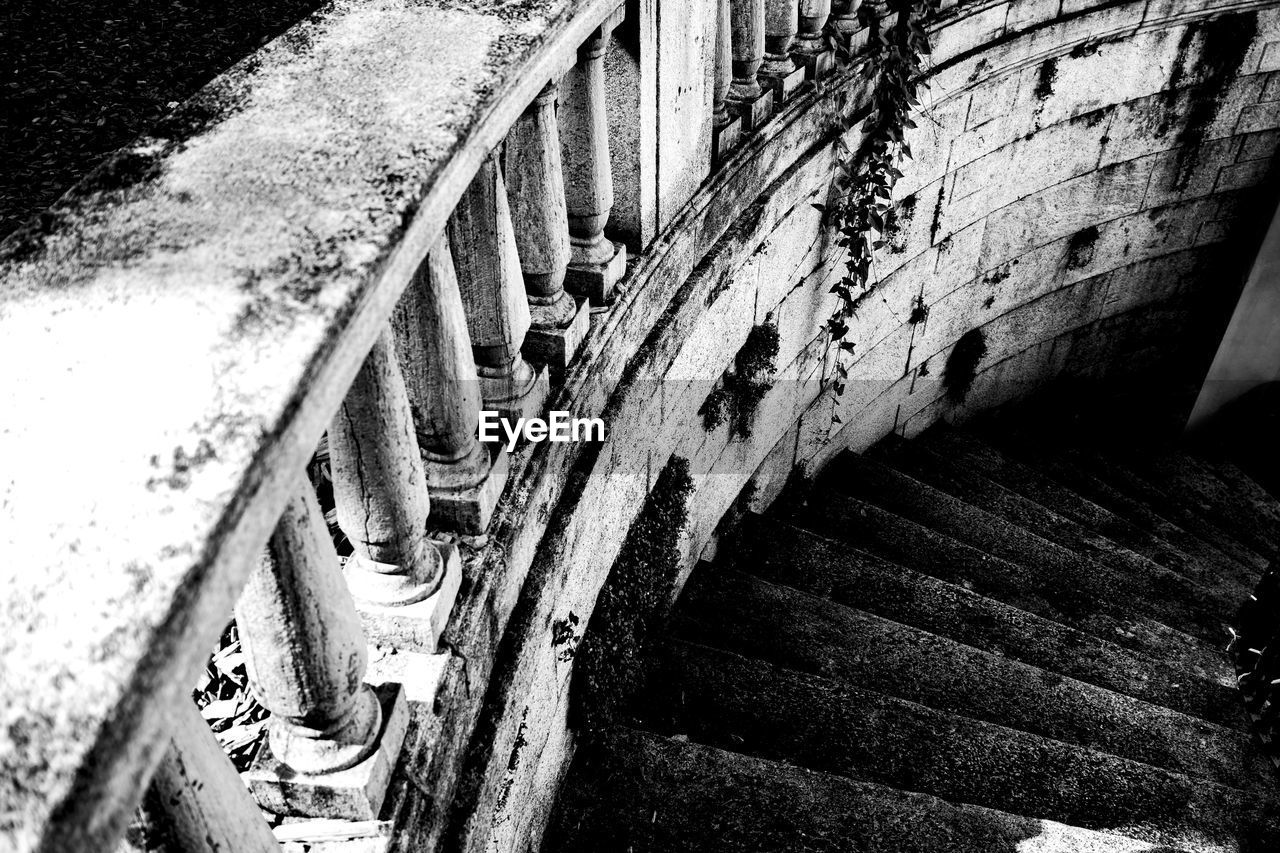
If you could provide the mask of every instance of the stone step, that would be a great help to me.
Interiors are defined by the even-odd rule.
[[[1091,594],[1073,575],[1047,571],[1044,566],[1028,568],[994,556],[875,505],[831,491],[815,491],[807,504],[787,507],[783,519],[933,577],[965,587],[990,598],[1093,635],[1192,672],[1232,673],[1221,650],[1226,642],[1217,647],[1154,620],[1134,615],[1128,599]]]
[[[730,552],[736,568],[774,583],[782,584],[980,649],[1228,727],[1242,729],[1247,725],[1227,660],[1222,656],[1213,671],[1186,669],[1008,605],[965,588],[898,565],[836,541],[764,516],[753,516],[743,526]],[[698,573],[715,570],[699,566]]]
[[[1028,732],[1229,785],[1247,786],[1267,767],[1245,733],[968,646],[956,641],[731,570],[721,570],[694,576],[681,599],[672,627],[677,638],[726,650],[795,670],[835,679],[942,711]]]
[[[656,665],[644,712],[657,730],[705,744],[864,781],[1103,831],[1123,826],[1126,836],[1195,851],[1234,851],[1241,836],[1253,844],[1280,843],[1280,834],[1263,799],[1234,789],[1009,728],[946,713],[838,681],[796,672],[716,649],[672,643]]]
[[[1220,460],[1201,459],[1232,491],[1237,499],[1253,505],[1258,512],[1264,513],[1276,521],[1280,521],[1280,500],[1241,468],[1230,461]]]
[[[1176,496],[1192,510],[1207,518],[1220,529],[1237,538],[1258,554],[1274,561],[1280,560],[1280,520],[1273,515],[1272,506],[1250,502],[1238,489],[1227,485],[1211,467],[1185,454],[1174,453],[1149,456],[1135,456],[1125,459],[1129,468],[1168,495]]]
[[[1257,583],[1257,572],[1168,522],[1151,514],[1134,521],[1068,488],[1033,466],[1021,462],[968,432],[941,425],[930,430],[915,440],[941,454],[949,456],[981,470],[984,476],[1076,522],[1201,584],[1211,585],[1226,583],[1237,589],[1250,590]]]
[[[1155,585],[1164,586],[1166,572],[1180,579],[1184,595],[1206,603],[1217,617],[1229,623],[1251,590],[1245,586],[1223,581],[1204,583],[1116,543],[1097,531],[1084,526],[1000,485],[986,476],[982,468],[960,460],[945,452],[939,452],[922,442],[895,439],[881,443],[869,456],[913,478],[969,503],[1126,577],[1152,578]]]
[[[1176,629],[1216,643],[1228,636],[1229,619],[1205,600],[1202,593],[1177,574],[1148,563],[1149,571],[1118,572],[1032,533],[992,513],[866,457],[844,453],[829,468],[822,481],[828,488],[879,506],[1023,568],[1025,572],[1068,580],[1081,597],[1092,602],[1111,600],[1121,602],[1130,613],[1142,614]]]
[[[626,728],[614,727],[598,733],[578,753],[542,849],[568,853],[676,853],[682,851],[712,853],[1015,853],[1156,853],[1148,842],[911,793]],[[1161,848],[1162,853],[1179,853],[1178,848]]]
[[[1197,513],[1189,510],[1155,487],[1095,451],[1057,446],[1046,448],[1025,433],[1002,431],[997,436],[982,432],[981,436],[1016,457],[1030,462],[1058,481],[1167,539],[1167,524],[1171,524],[1200,539],[1259,574],[1267,568],[1267,559],[1253,551]],[[1163,526],[1155,517],[1165,520]]]

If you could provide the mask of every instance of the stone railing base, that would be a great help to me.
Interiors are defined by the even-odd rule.
[[[378,816],[397,760],[407,732],[409,712],[402,686],[396,684],[385,684],[375,689],[382,707],[383,720],[376,751],[358,764],[345,770],[315,776],[298,773],[275,759],[268,739],[244,777],[254,798],[263,809],[274,813],[354,820],[371,820]]]

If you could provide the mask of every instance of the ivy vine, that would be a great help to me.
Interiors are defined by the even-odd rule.
[[[875,251],[884,246],[894,218],[893,187],[902,174],[898,167],[913,155],[904,135],[916,125],[910,116],[920,103],[925,58],[931,51],[924,20],[939,5],[939,0],[890,0],[886,3],[863,3],[859,10],[860,21],[870,30],[863,74],[874,82],[870,113],[862,123],[864,142],[857,156],[839,141],[841,149],[837,165],[837,184],[832,203],[822,208],[829,224],[838,231],[837,245],[848,250],[844,273],[831,289],[840,299],[824,327],[837,347],[835,394],[843,395],[856,343],[849,339],[850,323],[863,303],[875,290],[876,283],[870,279]]]

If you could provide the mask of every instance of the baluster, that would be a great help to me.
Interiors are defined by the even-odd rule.
[[[867,37],[869,38],[892,29],[896,25],[897,13],[891,12],[888,0],[862,0],[862,5],[869,10],[871,19],[876,23],[872,26],[867,28]]]
[[[571,262],[567,271],[566,286],[575,294],[588,297],[592,306],[599,308],[613,303],[617,283],[626,272],[626,254],[623,246],[606,238],[604,232],[614,201],[605,98],[604,59],[613,27],[621,22],[624,10],[620,8],[578,48],[576,65],[566,73],[562,84],[561,125],[566,200],[571,248]]]
[[[765,59],[759,75],[762,83],[773,91],[775,104],[781,104],[791,97],[805,79],[805,69],[791,58],[791,54],[799,23],[798,0],[766,0],[765,42]]]
[[[557,88],[554,80],[548,83],[515,123],[507,136],[505,159],[508,198],[513,217],[517,246],[531,310],[531,328],[525,340],[524,352],[560,372],[570,363],[590,328],[590,313],[563,289],[571,253],[560,144],[555,107]]]
[[[449,219],[449,235],[457,277],[465,309],[484,406],[509,420],[540,415],[549,392],[549,380],[546,370],[535,370],[525,359],[521,351],[531,320],[504,183],[495,154],[491,154],[483,163]]]
[[[796,55],[805,68],[807,78],[817,80],[826,76],[834,69],[834,54],[827,45],[825,34],[826,24],[831,14],[832,0],[799,0],[799,33],[796,46]]]
[[[254,567],[235,610],[253,693],[272,715],[268,723],[268,737],[247,776],[252,794],[262,807],[276,813],[352,819],[374,819],[378,814],[407,726],[408,713],[402,690],[388,690],[380,697],[363,681],[369,656],[360,621],[309,482],[299,476],[295,496],[285,508],[259,564]]]
[[[719,164],[740,141],[743,126],[741,117],[729,109],[727,98],[732,80],[732,37],[730,5],[731,0],[717,0],[718,7],[716,32],[715,71],[713,94],[713,164]]]
[[[460,586],[461,564],[455,545],[430,541],[425,530],[431,504],[409,400],[389,329],[379,336],[356,376],[329,429],[329,442],[337,520],[355,550],[344,569],[349,589],[360,603],[372,639],[393,638],[418,644],[428,653],[435,652]]]
[[[212,732],[193,704],[184,697],[174,713],[169,749],[152,778],[150,791],[145,803],[148,815],[162,835],[168,836],[172,847],[185,853],[279,853],[280,847],[262,814]]]
[[[753,130],[765,123],[773,113],[773,91],[762,89],[757,78],[764,59],[764,0],[731,0],[732,58],[733,77],[728,96],[743,118],[745,130]]]
[[[476,437],[482,400],[462,299],[446,235],[442,236],[424,261],[396,308],[392,325],[423,457],[433,520],[465,533],[480,534],[486,530],[505,484],[508,471],[508,455],[501,445],[482,445]]]
[[[861,0],[834,0],[832,11],[832,22],[836,31],[846,40],[850,40],[862,27],[858,18],[858,10],[861,4]]]

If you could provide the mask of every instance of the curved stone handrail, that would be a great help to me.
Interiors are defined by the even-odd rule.
[[[0,847],[16,850],[101,849],[119,834],[167,740],[168,714],[219,632],[304,464],[405,287],[481,162],[529,102],[610,12],[618,0],[535,0],[483,3],[339,0],[223,75],[145,138],[111,158],[30,227],[0,245],[0,386],[4,572],[0,683],[6,692],[4,732],[0,736]]]

